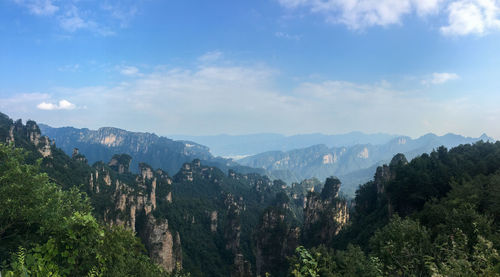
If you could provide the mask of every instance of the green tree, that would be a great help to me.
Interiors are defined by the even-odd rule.
[[[427,275],[427,271],[426,262],[427,258],[430,254],[431,244],[429,233],[426,228],[422,226],[416,221],[407,218],[403,219],[395,215],[386,226],[376,231],[374,236],[370,239],[370,245],[373,255],[380,259],[383,265],[384,275],[397,276],[423,276]]]
[[[145,254],[144,247],[131,231],[118,227],[112,228],[104,227],[91,214],[92,209],[86,195],[75,188],[63,191],[59,185],[52,183],[47,175],[40,172],[40,161],[33,165],[26,162],[27,152],[0,143],[0,208],[0,258],[3,262],[0,271],[5,276],[153,276],[167,276],[167,274],[151,261]]]
[[[318,270],[318,263],[315,258],[311,255],[307,249],[302,246],[296,247],[296,259],[293,263],[293,268],[291,271],[291,275],[297,277],[319,277]]]

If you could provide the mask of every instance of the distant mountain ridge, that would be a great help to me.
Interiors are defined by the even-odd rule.
[[[351,132],[345,134],[329,135],[318,133],[287,136],[280,134],[266,133],[243,135],[228,135],[224,134],[209,136],[200,136],[170,135],[173,139],[194,141],[206,145],[211,149],[211,153],[218,156],[230,157],[247,156],[269,151],[287,151],[295,149],[303,148],[318,144],[323,144],[329,147],[353,146],[359,144],[384,144],[398,136],[395,135],[381,133],[373,134],[367,134],[360,132]]]
[[[385,134],[365,134],[360,132],[338,135],[311,134],[307,135],[286,136],[274,134],[262,134],[235,136],[229,136],[227,149],[237,150],[237,142],[242,141],[241,151],[231,152],[240,154],[247,151],[274,146],[278,148],[234,161],[235,160],[214,156],[208,146],[191,141],[188,136],[183,140],[175,140],[149,133],[132,132],[112,127],[104,127],[97,130],[79,129],[71,127],[53,128],[47,125],[39,124],[42,133],[50,138],[70,156],[76,147],[91,163],[102,160],[110,160],[114,154],[127,153],[132,157],[132,171],[137,172],[137,163],[143,160],[155,168],[162,168],[169,172],[177,172],[184,163],[199,159],[205,164],[218,167],[224,171],[231,169],[241,173],[257,173],[268,176],[273,179],[280,179],[290,184],[314,177],[323,180],[331,176],[338,176],[343,184],[341,191],[352,197],[358,185],[366,182],[371,179],[377,166],[387,163],[396,153],[403,153],[410,159],[443,145],[448,148],[481,140],[486,141],[495,141],[485,134],[477,138],[466,137],[454,134],[438,135],[428,134],[416,139],[406,136],[397,136]],[[314,143],[305,147],[288,150],[279,150],[313,141],[318,142],[327,140],[328,144]],[[215,144],[222,147],[225,140],[222,139]],[[213,140],[226,135],[208,137]],[[346,145],[333,146],[341,143]],[[368,141],[370,143],[355,143]]]
[[[256,170],[240,166],[232,160],[214,157],[209,151],[209,147],[190,141],[177,141],[150,133],[134,132],[112,127],[104,127],[97,130],[91,130],[86,128],[80,129],[72,127],[68,127],[54,128],[44,124],[39,124],[42,134],[47,136],[55,142],[57,146],[70,156],[73,152],[73,148],[78,148],[80,153],[84,154],[90,163],[105,160],[110,160],[114,154],[128,153],[132,158],[132,165],[131,170],[137,173],[138,169],[137,164],[142,161],[146,162],[155,168],[161,168],[172,174],[178,171],[184,163],[190,162],[194,159],[200,159],[206,164],[217,166],[224,170],[231,168],[244,173],[251,172],[262,173],[265,171],[261,169]]]
[[[478,141],[495,141],[485,134],[477,138],[465,137],[454,134],[447,134],[443,136],[438,136],[434,134],[427,134],[419,138],[415,139],[405,136],[396,137],[386,143],[377,145],[369,144],[359,144],[348,147],[329,147],[323,144],[314,145],[309,147],[287,151],[270,151],[251,156],[238,160],[239,164],[267,170],[272,177],[281,179],[288,183],[299,182],[304,179],[315,177],[321,180],[333,175],[339,177],[344,185],[342,189],[348,194],[352,195],[358,185],[371,179],[377,166],[388,162],[396,153],[402,153],[410,159],[422,154],[427,153],[440,146],[449,148]]]

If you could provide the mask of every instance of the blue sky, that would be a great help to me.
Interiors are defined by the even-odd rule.
[[[354,131],[395,133],[416,136],[431,132],[442,134],[452,132],[470,136],[480,136],[483,132],[500,139],[500,69],[500,0],[304,0],[196,1],[142,0],[137,1],[49,0],[0,0],[0,110],[14,118],[32,119],[55,126],[95,127],[112,126],[130,130],[155,132],[162,135],[175,134],[205,135],[222,133],[237,134],[268,132],[291,134],[318,132],[330,134]]]

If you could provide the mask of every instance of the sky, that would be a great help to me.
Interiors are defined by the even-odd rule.
[[[65,126],[96,128],[110,126],[135,131],[153,132],[161,135],[178,134],[190,135],[243,134],[269,132],[289,135],[308,133],[338,134],[353,131],[399,134],[416,137],[431,132],[442,135],[449,132],[476,137],[484,133],[500,140],[500,0],[259,0],[245,1],[223,0],[210,1],[178,0],[1,0],[0,5],[0,111],[14,118],[30,119],[56,127]]]

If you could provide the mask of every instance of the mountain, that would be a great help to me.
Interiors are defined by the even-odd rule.
[[[322,238],[306,248],[297,247],[295,255],[291,257],[289,271],[299,276],[500,276],[500,228],[500,142],[492,143],[478,142],[472,145],[468,144],[458,146],[449,150],[442,146],[428,154],[422,154],[409,162],[403,154],[396,154],[389,164],[378,167],[373,179],[363,185],[358,189],[349,213],[349,224],[336,235]],[[336,213],[337,218],[342,213]]]
[[[237,158],[239,157],[251,155],[268,151],[287,151],[300,148],[304,148],[312,145],[323,144],[329,147],[352,146],[358,144],[384,144],[397,136],[382,133],[374,134],[367,134],[360,132],[352,132],[347,134],[327,135],[318,133],[314,134],[305,134],[289,136],[278,134],[267,133],[243,135],[228,135],[196,136],[174,135],[170,136],[175,139],[184,140],[195,141],[210,147],[211,151],[214,155]]]
[[[12,257],[25,254],[19,250],[20,245],[26,246],[29,264],[24,266],[34,274],[47,276],[45,265],[49,263],[51,270],[61,276],[87,276],[97,269],[100,256],[110,268],[122,268],[122,272],[103,276],[141,276],[145,272],[133,273],[136,264],[116,264],[123,261],[122,254],[140,265],[151,267],[150,261],[155,263],[166,272],[186,270],[193,276],[252,276],[270,271],[276,276],[284,276],[288,267],[288,257],[301,242],[301,231],[304,227],[313,236],[336,233],[347,223],[347,202],[338,198],[339,181],[333,178],[325,184],[326,192],[321,195],[310,191],[323,187],[318,180],[308,180],[289,188],[280,180],[273,180],[255,173],[243,174],[230,170],[226,173],[216,167],[204,165],[198,158],[183,164],[175,176],[142,162],[138,164],[138,173],[130,172],[132,157],[126,154],[114,154],[107,162],[99,161],[90,166],[86,157],[76,150],[69,157],[47,137],[42,135],[37,123],[31,120],[24,124],[19,120],[14,122],[0,112],[0,161],[11,158],[16,150],[3,142],[26,150],[26,159],[21,167],[31,166],[25,175],[40,170],[45,173],[35,178],[44,178],[52,183],[51,192],[66,191],[69,198],[59,203],[44,202],[53,200],[26,189],[40,185],[29,176],[10,180],[19,170],[14,167],[11,174],[7,169],[14,163],[9,160],[1,164],[0,179],[0,191],[10,193],[0,195],[0,203],[9,213],[0,212],[0,222],[5,222],[0,231],[0,258],[13,264],[7,268],[20,266]],[[87,256],[87,249],[99,245],[100,233],[122,232],[117,234],[111,233],[110,238],[118,241],[98,249],[94,255]],[[116,130],[106,130],[111,132],[100,138],[121,147],[120,141],[136,141],[122,134],[116,135]],[[85,264],[65,264],[68,249],[75,250],[72,259],[79,261],[85,258]],[[129,253],[124,246],[134,233],[140,240]],[[65,217],[55,217],[51,210],[58,207],[67,208]],[[317,218],[321,214],[332,214],[343,212],[341,218]],[[306,228],[327,221],[327,229]],[[34,236],[48,229],[57,229],[46,236]],[[40,214],[51,223],[39,226]],[[97,236],[84,224],[89,221],[96,230]],[[56,228],[60,225],[65,233],[68,227],[69,239]],[[87,214],[80,220],[82,205]],[[74,236],[78,245],[68,245]],[[66,221],[73,218],[78,221],[67,225]],[[74,207],[71,201],[84,201]],[[168,276],[160,272],[149,276]],[[155,137],[146,136],[141,138],[146,141]],[[22,216],[29,216],[31,221],[26,221]],[[284,250],[277,253],[268,249]],[[13,198],[14,193],[22,198]],[[145,251],[150,258],[143,257]],[[24,157],[17,152],[20,160]],[[0,270],[4,274],[4,264]],[[284,233],[288,238],[282,240]]]
[[[236,161],[245,166],[266,169],[273,178],[279,178],[290,183],[309,178],[315,177],[321,180],[333,175],[339,177],[344,184],[342,191],[352,196],[357,185],[365,182],[371,179],[377,166],[388,162],[396,153],[403,153],[410,159],[422,154],[430,152],[440,146],[444,146],[450,148],[462,144],[473,143],[480,140],[487,141],[495,141],[484,134],[478,138],[465,137],[453,134],[447,134],[443,136],[438,136],[434,134],[428,134],[416,139],[404,136],[396,137],[385,143],[377,145],[369,144],[361,144],[339,147],[329,147],[323,144],[287,151],[270,151],[251,156]]]
[[[39,276],[183,276],[183,270],[193,276],[425,276],[499,276],[500,272],[500,216],[500,143],[480,142],[462,145],[448,150],[443,146],[408,161],[403,154],[394,155],[389,164],[376,167],[373,179],[358,188],[354,201],[348,201],[338,193],[342,186],[340,180],[334,177],[326,178],[324,183],[314,178],[287,186],[284,182],[253,173],[244,174],[205,165],[198,159],[183,164],[178,172],[173,175],[144,163],[138,163],[138,174],[130,171],[132,157],[126,154],[115,154],[108,160],[89,165],[85,156],[75,150],[69,157],[47,137],[42,135],[35,121],[14,121],[0,113],[0,242],[0,273],[4,276],[20,276],[28,274]],[[352,151],[368,158],[370,153],[359,147]],[[456,143],[464,140],[458,136],[446,136]],[[434,142],[437,136],[424,136]],[[417,145],[426,146],[421,140]]]
[[[207,147],[191,141],[177,141],[150,133],[134,132],[124,130],[110,127],[99,128],[98,130],[90,130],[86,128],[80,129],[69,127],[54,128],[44,124],[39,124],[42,134],[47,136],[57,144],[66,154],[71,155],[75,148],[87,158],[90,163],[101,161],[108,161],[116,154],[126,153],[132,157],[131,166],[131,172],[138,172],[138,166],[139,162],[145,162],[156,168],[160,168],[172,174],[177,172],[181,167],[183,163],[189,162],[195,159],[200,159],[206,164],[217,166],[223,170],[233,169],[246,173],[253,172],[264,173],[263,169],[253,169],[241,166],[231,160],[213,156]]]

